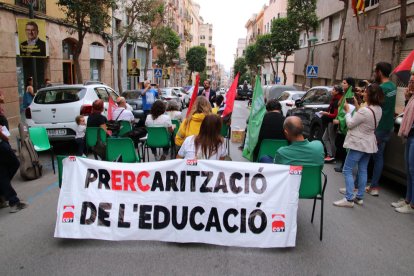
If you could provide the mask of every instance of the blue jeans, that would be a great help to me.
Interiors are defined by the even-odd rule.
[[[363,200],[367,178],[367,169],[369,160],[371,154],[350,149],[347,155],[344,165],[343,169],[343,173],[345,178],[346,190],[346,198],[349,202],[354,198],[353,191],[355,187],[353,173],[353,169],[357,164],[358,168],[358,173],[357,177],[358,185],[358,191],[356,197]]]
[[[412,206],[414,206],[414,136],[412,136],[407,139],[405,150],[406,172],[407,170],[407,186],[406,201],[411,203]]]
[[[257,161],[260,163],[274,163],[274,158],[270,157],[272,156],[266,155],[264,156],[263,156]]]
[[[375,134],[377,138],[378,146],[378,150],[373,156],[374,163],[373,174],[370,188],[378,188],[379,184],[379,180],[381,176],[383,168],[384,160],[384,152],[386,144],[390,139],[390,138],[392,131],[376,131]]]

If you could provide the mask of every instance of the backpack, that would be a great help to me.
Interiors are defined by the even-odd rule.
[[[42,166],[39,160],[38,154],[37,154],[31,141],[28,134],[28,126],[24,123],[20,123],[18,127],[19,128],[20,142],[19,148],[20,152],[19,156],[20,162],[20,174],[23,179],[28,180],[33,180],[41,177],[42,173]]]

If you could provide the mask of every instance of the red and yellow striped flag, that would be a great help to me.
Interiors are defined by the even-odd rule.
[[[358,29],[359,31],[359,18],[358,13],[361,12],[365,13],[365,0],[352,0],[352,8],[354,12],[355,17],[356,16]]]

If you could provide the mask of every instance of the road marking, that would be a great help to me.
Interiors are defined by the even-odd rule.
[[[32,203],[35,199],[52,190],[53,189],[58,187],[59,186],[58,182],[55,182],[46,187],[42,190],[27,199],[28,203]]]

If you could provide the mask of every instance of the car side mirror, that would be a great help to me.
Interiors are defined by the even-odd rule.
[[[301,107],[303,103],[301,99],[299,99],[295,101],[295,106],[297,107]]]

